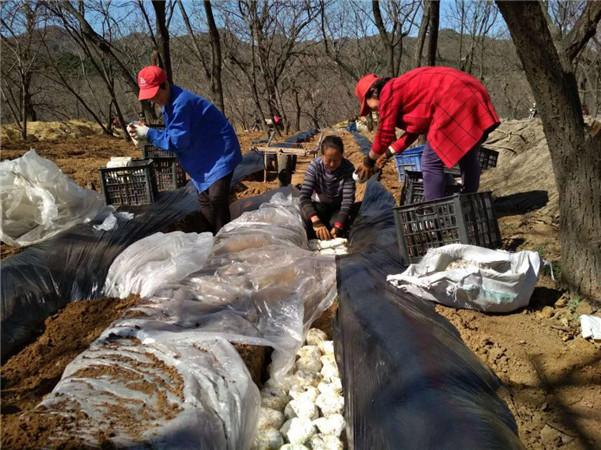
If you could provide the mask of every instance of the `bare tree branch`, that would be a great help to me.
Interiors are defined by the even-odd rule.
[[[595,36],[597,27],[601,19],[601,1],[588,1],[582,14],[570,32],[566,37],[564,47],[569,61],[574,61],[592,37]]]

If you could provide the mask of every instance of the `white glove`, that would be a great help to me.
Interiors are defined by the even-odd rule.
[[[129,134],[132,139],[137,145],[137,141],[145,139],[148,133],[149,127],[140,122],[133,122],[128,125],[127,129]]]

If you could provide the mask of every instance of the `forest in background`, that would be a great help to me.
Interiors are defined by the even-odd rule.
[[[206,1],[117,1],[55,2],[14,0],[1,3],[1,121],[26,125],[26,120],[58,120],[79,118],[97,121],[110,133],[114,117],[128,121],[137,118],[143,108],[136,98],[136,71],[150,63],[154,49],[175,83],[214,101],[239,128],[246,129],[278,113],[290,131],[327,125],[356,116],[358,108],[353,92],[356,79],[370,71],[382,76],[395,76],[417,66],[428,64],[427,51],[433,51],[435,64],[457,67],[481,79],[488,88],[499,114],[506,119],[526,117],[534,99],[503,19],[494,2],[459,0],[436,2],[427,0],[379,1],[346,0]],[[584,111],[594,115],[600,112],[601,72],[600,43],[597,34],[582,53],[576,67],[578,86]],[[567,32],[582,11],[584,2],[548,2],[548,17],[559,33]],[[438,7],[440,30],[426,27],[432,6]]]

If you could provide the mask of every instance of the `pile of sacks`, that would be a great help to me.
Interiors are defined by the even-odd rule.
[[[294,370],[292,374],[285,378],[284,383],[276,384],[273,379],[268,380],[261,392],[261,407],[259,415],[258,430],[253,449],[258,450],[278,449],[293,450],[313,449],[318,450],[343,450],[341,435],[345,427],[343,412],[344,401],[341,381],[334,356],[333,341],[329,340],[324,332],[318,329],[310,329],[307,334],[306,343],[298,352]]]

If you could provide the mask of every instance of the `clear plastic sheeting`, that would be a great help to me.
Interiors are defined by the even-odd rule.
[[[280,193],[285,196],[291,195],[294,197],[300,197],[300,191],[291,185],[287,186],[270,190],[260,195],[237,200],[230,204],[230,215],[232,220],[238,218],[243,212],[252,211],[258,209],[261,205],[270,201],[272,197],[278,193]]]
[[[197,197],[181,190],[162,194],[157,203],[136,209],[135,217],[130,220],[118,219],[118,227],[109,231],[94,230],[95,221],[77,225],[42,243],[31,246],[19,254],[3,260],[0,272],[1,314],[1,351],[2,359],[19,350],[22,345],[35,336],[37,328],[48,317],[73,300],[97,298],[101,296],[108,270],[115,257],[133,242],[163,229],[175,222],[198,210]]]
[[[37,416],[59,416],[50,441],[56,444],[82,442],[89,446],[100,447],[110,443],[118,447],[157,448],[243,449],[249,448],[254,438],[257,423],[260,400],[258,388],[254,384],[244,363],[231,344],[219,337],[208,338],[194,330],[174,332],[157,331],[143,324],[138,328],[128,328],[118,322],[68,365],[61,379],[54,389],[34,411]]]
[[[108,272],[104,289],[105,296],[125,298],[131,294],[137,294],[144,298],[152,296],[161,286],[180,281],[189,275],[201,269],[208,257],[213,245],[213,236],[211,232],[199,233],[186,233],[177,231],[169,233],[159,232],[135,242],[122,252],[113,262]]]
[[[92,190],[82,188],[69,178],[52,162],[40,156],[32,149],[19,158],[0,162],[0,206],[1,210],[0,239],[4,243],[15,246],[25,246],[43,241],[76,224],[88,221],[107,208],[100,194]]]
[[[340,301],[334,336],[336,354],[345,392],[345,413],[349,448],[364,449],[512,449],[523,448],[517,436],[515,421],[507,407],[495,393],[501,383],[492,372],[483,366],[462,342],[457,331],[443,318],[436,313],[432,303],[398,290],[386,282],[386,275],[403,270],[395,239],[392,196],[372,178],[368,185],[359,215],[351,230],[349,255],[338,259],[338,289]]]
[[[276,194],[269,203],[263,204],[259,209],[245,213],[222,228],[216,237],[212,253],[202,269],[178,283],[159,290],[149,305],[140,308],[147,315],[143,320],[153,320],[166,330],[194,328],[208,335],[218,335],[232,342],[273,347],[271,375],[278,380],[293,367],[295,353],[303,342],[303,334],[314,320],[331,305],[336,295],[335,260],[333,256],[316,255],[307,249],[307,237],[300,214],[298,199]],[[130,326],[136,326],[139,319],[131,319]]]
[[[514,253],[461,244],[451,244],[442,247],[430,249],[419,263],[412,264],[402,273],[388,276],[387,281],[404,291],[412,293],[427,300],[444,304],[452,307],[474,309],[487,312],[506,313],[527,306],[537,282],[542,262],[538,252],[522,251]]]

